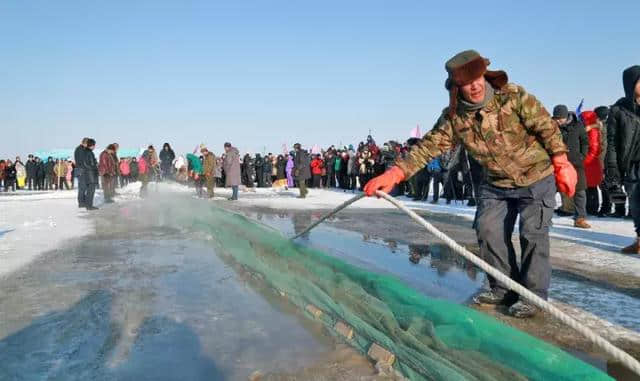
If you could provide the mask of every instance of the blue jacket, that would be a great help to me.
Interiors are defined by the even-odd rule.
[[[433,172],[440,172],[442,169],[439,157],[436,157],[429,162],[427,166],[428,171]]]

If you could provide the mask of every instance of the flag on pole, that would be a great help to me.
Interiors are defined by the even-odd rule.
[[[419,123],[416,127],[411,130],[410,135],[411,138],[421,138],[422,136],[420,132],[420,130]]]
[[[579,119],[582,120],[582,118],[581,114],[584,101],[584,97],[580,102],[575,111],[576,114]]]

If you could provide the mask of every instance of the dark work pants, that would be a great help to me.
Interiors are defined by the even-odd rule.
[[[26,182],[25,183],[25,187],[29,190],[37,189],[37,183],[36,179],[32,176],[27,176]]]
[[[84,175],[79,175],[78,178],[78,205],[82,207],[86,206],[86,198],[87,186],[86,182],[85,177]]]
[[[574,219],[583,218],[587,218],[587,213],[586,209],[587,199],[586,190],[582,190],[580,191],[576,191],[573,199],[575,207]]]
[[[500,188],[487,184],[481,185],[479,194],[480,198],[476,218],[475,227],[480,248],[480,256],[495,268],[521,284],[544,299],[547,299],[551,272],[549,257],[550,246],[549,239],[549,229],[554,210],[556,189],[554,176],[549,176],[529,186],[511,189]],[[519,230],[520,234],[521,260],[520,266],[516,260],[516,253],[512,243],[512,234],[518,216],[520,217]],[[488,277],[490,286],[497,294],[506,294],[507,288],[492,277]]]
[[[321,186],[321,175],[317,174],[314,174],[313,177],[313,183],[312,187],[315,188],[320,188]]]
[[[299,189],[301,198],[302,197],[306,197],[307,193],[308,193],[306,180],[300,180],[302,179],[298,180],[299,184]]]

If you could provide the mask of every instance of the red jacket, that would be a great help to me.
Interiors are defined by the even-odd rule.
[[[322,171],[324,166],[324,164],[323,160],[316,158],[312,160],[311,165],[311,170],[313,175],[322,175]]]
[[[105,150],[100,154],[98,169],[101,176],[107,175],[111,176],[115,176],[117,173],[116,163],[112,154]]]
[[[586,127],[589,145],[588,151],[583,163],[585,171],[587,186],[591,188],[599,186],[603,180],[604,174],[603,164],[599,159],[602,148],[600,143],[601,141],[601,133],[597,119],[597,115],[592,111],[584,111],[581,115]]]

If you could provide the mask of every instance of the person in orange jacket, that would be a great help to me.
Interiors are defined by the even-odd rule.
[[[312,182],[312,188],[321,188],[321,180],[324,169],[324,162],[322,159],[320,154],[317,154],[311,162]]]

